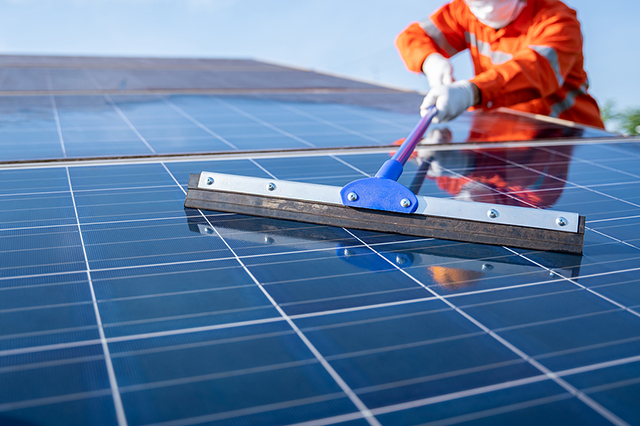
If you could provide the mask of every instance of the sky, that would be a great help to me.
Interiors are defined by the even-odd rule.
[[[0,54],[31,54],[229,58],[249,58],[337,75],[380,84],[426,92],[428,87],[425,77],[411,73],[405,69],[394,46],[395,36],[412,22],[426,18],[446,1],[436,0],[0,0]],[[591,92],[600,103],[613,99],[619,107],[640,107],[640,36],[637,29],[640,4],[639,0],[565,0],[567,4],[577,10],[584,36],[585,66],[591,82]],[[458,79],[471,78],[472,70],[468,54],[462,53],[453,58],[454,76]]]

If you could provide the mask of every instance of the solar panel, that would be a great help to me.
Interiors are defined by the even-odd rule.
[[[375,110],[332,102],[308,103],[290,96],[285,100],[272,98],[208,96],[120,95],[103,95],[25,96],[0,98],[0,147],[0,162],[42,159],[135,156],[257,150],[270,150],[372,146],[385,146],[406,135],[415,124],[415,114]],[[593,138],[610,136],[605,132],[595,129],[574,129],[553,123],[537,121],[531,117],[500,112],[487,117],[482,114],[466,115],[456,122],[440,127],[450,133],[449,142],[495,141],[561,138]],[[492,125],[497,121],[503,126]]]
[[[323,94],[243,95],[110,95],[3,96],[1,142],[0,201],[0,424],[190,425],[195,424],[540,424],[636,424],[640,419],[638,406],[640,349],[640,248],[637,162],[640,154],[636,141],[620,139],[594,129],[578,129],[505,112],[467,115],[440,130],[440,135],[451,133],[450,143],[427,148],[407,166],[401,182],[426,195],[459,197],[450,182],[462,177],[494,189],[467,195],[475,199],[579,212],[587,217],[584,257],[352,230],[183,208],[188,174],[208,171],[339,185],[374,172],[388,156],[390,142],[405,135],[415,117],[399,111],[349,104]],[[508,135],[536,133],[536,143],[485,145],[494,118],[510,129]],[[192,158],[181,155],[207,151],[209,155]],[[430,157],[429,171],[420,167]]]

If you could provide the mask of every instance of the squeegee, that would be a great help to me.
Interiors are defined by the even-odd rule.
[[[407,161],[418,144],[437,111],[432,106],[391,158],[382,165],[374,177],[356,180],[342,187],[206,172],[190,175],[185,207],[199,209],[242,214],[364,230],[495,245],[535,250],[582,254],[586,218],[575,213],[414,195],[412,191],[397,182]]]

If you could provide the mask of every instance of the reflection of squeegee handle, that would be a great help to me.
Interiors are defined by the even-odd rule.
[[[430,167],[433,157],[430,157],[421,163],[417,172],[412,182],[408,188],[415,194],[419,193],[423,185],[425,179]]]

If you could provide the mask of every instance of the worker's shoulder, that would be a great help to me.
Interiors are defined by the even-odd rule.
[[[450,0],[450,1],[444,4],[443,5],[440,9],[447,9],[452,12],[458,12],[458,13],[462,12],[466,10],[468,11],[468,8],[464,0]]]
[[[577,15],[576,11],[568,6],[560,0],[536,0],[534,8],[535,21],[542,21],[550,19],[568,19],[577,21]]]
[[[463,25],[471,19],[474,19],[474,16],[473,16],[464,0],[451,0],[440,8],[438,12],[444,13]]]

